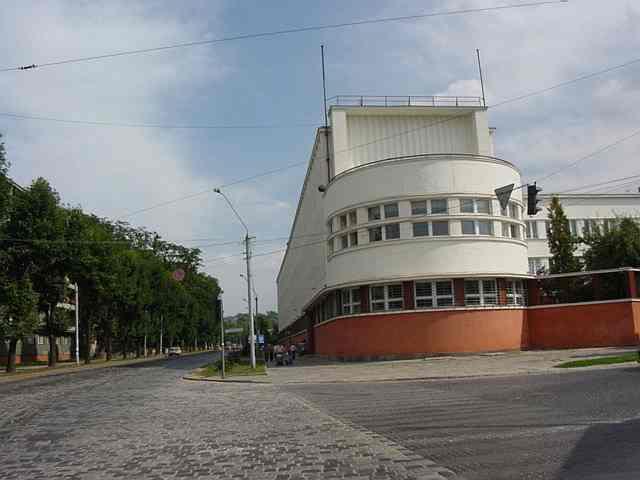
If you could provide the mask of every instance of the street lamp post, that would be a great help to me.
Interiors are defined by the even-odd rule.
[[[75,283],[75,353],[76,365],[79,365],[80,361],[79,360],[79,290],[78,285],[79,284]],[[86,348],[89,348],[88,344]]]
[[[249,300],[251,297],[252,290],[251,275],[251,256],[250,243],[251,239],[247,225],[240,216],[229,199],[220,189],[216,188],[213,192],[220,194],[225,200],[244,228],[246,233],[244,241],[245,247],[246,269],[247,289],[247,293]],[[250,325],[250,356],[252,369],[256,368],[254,320],[252,305],[251,301],[249,301],[248,306]]]

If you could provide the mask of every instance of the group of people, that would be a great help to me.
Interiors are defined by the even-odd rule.
[[[265,349],[265,362],[271,362],[276,361],[276,354],[282,354],[286,356],[287,363],[290,364],[296,359],[297,348],[295,344],[292,344],[287,347],[287,346],[280,344],[274,345],[267,345]]]

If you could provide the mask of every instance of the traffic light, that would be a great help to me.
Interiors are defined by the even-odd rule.
[[[533,216],[543,209],[538,204],[542,201],[537,198],[539,193],[543,190],[535,184],[529,184],[527,188],[527,215]]]

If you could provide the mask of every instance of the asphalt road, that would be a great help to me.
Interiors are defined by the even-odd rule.
[[[355,426],[381,435],[469,479],[623,479],[640,478],[640,367],[634,366],[613,369],[571,373],[441,381],[299,385],[287,387],[288,391],[301,396],[321,409]]]

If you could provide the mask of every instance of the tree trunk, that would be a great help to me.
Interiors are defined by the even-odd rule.
[[[109,331],[105,332],[105,346],[106,360],[107,362],[112,360],[112,340],[111,333],[112,332]]]
[[[91,323],[88,315],[85,315],[82,322],[83,332],[82,336],[84,345],[83,351],[84,363],[89,365],[91,361],[91,343],[90,345],[91,337],[90,325]]]
[[[50,367],[55,367],[57,364],[57,348],[56,339],[55,335],[50,334],[48,337],[49,341],[48,365]]]
[[[16,373],[16,360],[17,342],[17,338],[10,339],[7,360],[6,373]]]

